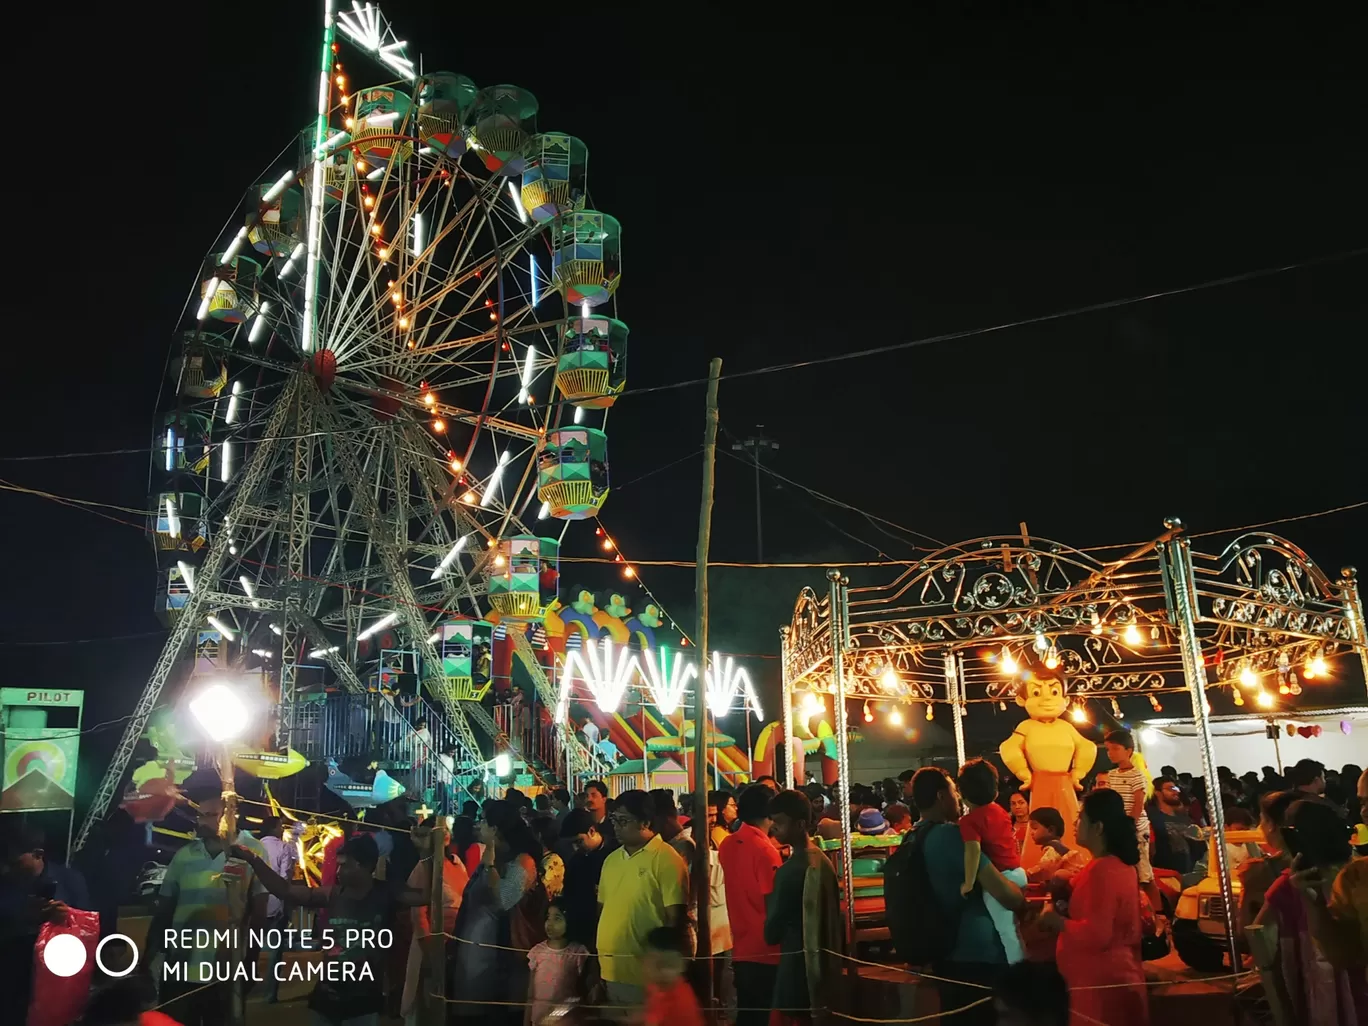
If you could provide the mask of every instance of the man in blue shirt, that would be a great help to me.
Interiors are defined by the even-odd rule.
[[[959,917],[956,942],[948,957],[932,966],[933,974],[956,983],[937,982],[942,1013],[962,1008],[984,997],[1008,964],[997,930],[982,898],[987,891],[1005,907],[1016,910],[1025,902],[1021,890],[1002,876],[985,856],[981,856],[976,888],[967,897],[960,894],[964,876],[964,845],[957,824],[962,809],[955,782],[939,767],[922,767],[911,780],[912,798],[921,815],[914,831],[926,831],[923,851],[932,890],[945,915]],[[986,1002],[955,1016],[957,1026],[990,1026],[997,1020],[993,1003]]]

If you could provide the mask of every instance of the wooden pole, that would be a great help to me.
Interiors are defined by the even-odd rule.
[[[697,613],[695,639],[700,652],[700,675],[695,684],[693,718],[695,732],[694,755],[693,864],[691,868],[691,888],[697,913],[697,955],[701,969],[698,976],[703,1007],[711,1017],[713,985],[709,913],[710,892],[709,877],[708,785],[706,679],[708,660],[708,560],[714,492],[715,453],[718,422],[718,389],[722,363],[721,358],[714,358],[710,364],[706,398],[702,485],[696,558],[696,601]]]
[[[444,880],[444,866],[448,837],[445,818],[439,815],[430,820],[433,824],[429,839],[431,858],[431,873],[429,899],[429,922],[432,933],[420,941],[424,949],[421,953],[426,964],[427,973],[424,1004],[427,1014],[426,1021],[434,1026],[446,1023],[447,1007],[444,999],[446,992],[445,961],[444,915],[445,903],[443,888]]]

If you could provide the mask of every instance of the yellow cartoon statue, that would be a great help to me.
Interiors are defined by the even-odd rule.
[[[1078,814],[1077,792],[1097,757],[1097,746],[1079,734],[1072,724],[1061,718],[1067,709],[1065,678],[1032,676],[1018,685],[1016,703],[1026,709],[1029,718],[1018,725],[1012,735],[1001,744],[999,751],[1005,766],[1021,780],[1021,790],[1029,792],[1031,810],[1052,806],[1060,813],[1065,826],[1064,845],[1076,847],[1075,826]],[[1039,861],[1041,851],[1028,834],[1022,854],[1022,866],[1029,869]]]

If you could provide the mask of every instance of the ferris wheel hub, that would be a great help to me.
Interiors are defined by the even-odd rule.
[[[315,378],[320,390],[325,393],[329,391],[335,379],[337,370],[337,362],[336,357],[332,350],[324,349],[315,352],[309,362],[309,369]]]

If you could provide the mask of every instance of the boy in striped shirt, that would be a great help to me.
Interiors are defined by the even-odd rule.
[[[1130,731],[1119,729],[1108,732],[1103,740],[1108,757],[1115,767],[1106,774],[1105,786],[1119,793],[1125,801],[1128,813],[1135,822],[1139,846],[1140,857],[1137,869],[1140,885],[1156,914],[1162,913],[1163,905],[1156,885],[1150,859],[1151,830],[1146,810],[1146,797],[1148,782],[1143,772],[1133,764],[1134,742]]]

